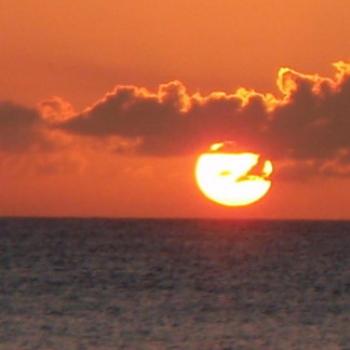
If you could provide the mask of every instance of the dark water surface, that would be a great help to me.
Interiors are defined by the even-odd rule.
[[[282,349],[350,349],[350,222],[177,220],[27,219],[0,219],[0,350],[43,349],[202,349]]]

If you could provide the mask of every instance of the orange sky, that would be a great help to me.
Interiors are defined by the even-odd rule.
[[[83,110],[94,105],[116,86],[128,84],[157,92],[159,84],[179,79],[186,87],[189,96],[197,92],[203,97],[215,91],[226,91],[225,100],[240,87],[273,94],[278,98],[284,98],[276,83],[278,68],[286,66],[304,74],[316,74],[334,79],[335,70],[331,63],[341,60],[349,62],[350,4],[348,0],[328,1],[319,0],[265,1],[188,1],[54,0],[50,1],[28,0],[17,1],[3,0],[0,4],[0,102],[10,100],[29,109],[35,109],[40,102],[56,95],[72,106],[69,113],[59,112],[57,118],[79,116]],[[193,217],[350,218],[350,175],[322,175],[300,176],[290,179],[286,176],[276,177],[269,195],[262,201],[248,208],[235,209],[220,207],[208,201],[199,192],[193,179],[194,154],[146,154],[122,155],[115,151],[112,140],[96,135],[88,125],[88,136],[81,135],[83,129],[80,124],[72,129],[73,133],[54,130],[49,132],[49,139],[54,140],[52,148],[25,143],[28,134],[24,126],[9,127],[0,121],[0,147],[0,179],[2,186],[0,192],[0,215],[39,215]],[[23,144],[14,146],[8,139],[7,133],[22,140]],[[339,113],[344,114],[350,108],[345,103]],[[308,111],[301,110],[299,115],[307,117]],[[348,90],[344,82],[342,91],[346,94]],[[345,131],[350,122],[343,121]],[[16,132],[18,127],[23,127],[23,133]],[[331,144],[336,137],[330,134]],[[302,76],[302,82],[311,80]],[[314,149],[310,157],[316,157]]]

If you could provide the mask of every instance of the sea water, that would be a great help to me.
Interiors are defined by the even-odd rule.
[[[79,349],[202,349],[243,349],[350,349],[350,222],[323,221],[199,220],[115,220],[93,219],[0,219],[0,350],[43,349]]]

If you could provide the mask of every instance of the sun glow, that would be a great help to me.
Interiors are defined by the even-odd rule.
[[[198,186],[205,196],[213,201],[226,206],[241,206],[248,205],[262,198],[269,190],[271,186],[271,182],[268,177],[272,174],[273,168],[271,161],[267,160],[261,160],[261,156],[257,154],[248,152],[240,153],[234,153],[222,151],[224,144],[215,144],[211,146],[210,151],[199,156],[196,166],[195,175]]]

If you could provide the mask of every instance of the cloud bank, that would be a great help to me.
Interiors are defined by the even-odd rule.
[[[60,126],[64,129],[75,134],[103,137],[115,135],[128,138],[141,140],[136,150],[141,153],[169,155],[195,152],[198,148],[215,141],[232,140],[240,147],[261,148],[269,153],[272,157],[301,159],[310,158],[329,158],[350,147],[350,65],[340,62],[335,65],[337,73],[334,79],[324,78],[314,75],[307,75],[285,68],[279,70],[277,84],[282,96],[277,98],[269,94],[262,94],[252,91],[241,89],[232,94],[215,92],[207,96],[202,96],[198,93],[190,95],[182,83],[175,81],[160,86],[157,92],[153,93],[144,88],[132,86],[118,86],[90,108],[76,115]]]
[[[211,143],[226,140],[234,141],[238,150],[250,150],[262,152],[272,159],[297,163],[309,169],[327,174],[350,174],[350,82],[350,64],[343,62],[334,63],[336,73],[333,78],[327,78],[316,75],[303,74],[288,68],[281,68],[278,73],[277,82],[279,96],[260,93],[242,88],[233,93],[217,92],[204,96],[199,93],[190,94],[182,82],[174,81],[160,85],[156,93],[138,86],[118,86],[90,107],[77,114],[68,103],[58,98],[42,102],[39,109],[28,109],[14,104],[0,103],[0,148],[11,151],[22,150],[34,145],[45,145],[43,130],[59,129],[63,133],[104,140],[115,137],[131,147],[134,153],[155,156],[171,156],[195,153],[206,148]],[[117,143],[115,149],[119,149]]]

